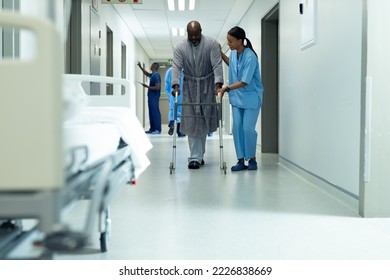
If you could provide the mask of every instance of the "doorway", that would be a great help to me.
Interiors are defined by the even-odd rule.
[[[100,43],[101,33],[99,28],[100,26],[100,17],[91,6],[90,11],[90,75],[100,75],[100,60],[101,50]],[[100,95],[100,83],[91,82],[90,95]]]
[[[277,4],[265,15],[261,21],[262,43],[261,62],[262,76],[262,80],[264,88],[263,99],[263,103],[261,111],[261,153],[274,153],[278,154],[279,140],[278,126],[279,120],[279,39],[279,4]]]
[[[107,56],[106,63],[106,76],[111,77],[113,77],[113,32],[107,25],[106,27],[106,34],[107,38],[106,43],[106,58]],[[106,84],[106,95],[113,95],[113,84]]]
[[[65,64],[66,68],[65,69],[65,73],[72,74],[81,74],[82,64],[82,49],[81,45],[82,33],[82,29],[81,0],[72,1],[68,32],[67,36],[66,47]]]
[[[121,77],[122,79],[126,79],[127,77],[127,73],[126,69],[127,65],[127,48],[125,44],[126,43],[121,42]],[[125,88],[122,84],[121,89],[121,94],[124,95],[125,93]]]
[[[146,123],[147,125],[146,117],[148,112],[148,108],[146,98],[146,91],[145,87],[142,87],[143,95],[142,93],[143,98],[142,100],[143,104],[142,121],[143,119],[142,124],[145,129]],[[147,82],[146,75],[142,75],[142,83],[146,83]],[[145,70],[145,63],[143,63],[142,66]]]

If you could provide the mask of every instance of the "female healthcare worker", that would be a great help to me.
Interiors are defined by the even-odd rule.
[[[230,57],[228,57],[221,51],[222,58],[229,67],[229,85],[221,88],[220,93],[221,100],[225,92],[228,92],[230,104],[232,105],[233,127],[233,136],[236,153],[238,160],[237,164],[231,167],[231,171],[252,170],[257,170],[256,154],[257,138],[256,125],[262,103],[263,86],[261,82],[260,68],[257,55],[253,49],[250,41],[246,37],[245,31],[241,28],[235,25],[227,34],[227,41],[231,51]],[[245,164],[245,160],[248,160],[248,165]]]
[[[166,71],[165,78],[165,90],[168,95],[169,108],[168,115],[168,126],[169,128],[168,133],[169,135],[173,135],[174,127],[174,112],[175,108],[176,98],[172,93],[172,91],[173,91],[171,82],[172,78],[172,67],[171,67]],[[177,125],[177,133],[178,137],[183,137],[186,135],[182,133],[181,133],[180,129],[181,115],[181,106],[177,106],[177,117],[176,121]],[[180,90],[182,90],[184,77],[183,71],[181,72],[180,81]],[[178,104],[182,102],[182,95],[179,95],[177,100]]]

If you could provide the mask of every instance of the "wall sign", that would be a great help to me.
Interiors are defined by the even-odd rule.
[[[301,19],[301,50],[306,49],[316,44],[317,36],[317,0],[303,0],[299,5],[299,11]]]
[[[104,4],[143,4],[143,0],[101,0],[101,3]]]

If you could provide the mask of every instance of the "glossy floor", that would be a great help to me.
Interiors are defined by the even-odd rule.
[[[356,207],[310,183],[279,164],[277,156],[258,154],[259,169],[255,171],[244,171],[232,173],[229,168],[236,162],[232,138],[228,136],[224,136],[224,159],[227,163],[228,169],[226,176],[220,169],[219,139],[217,134],[207,139],[206,164],[198,170],[188,170],[187,165],[188,147],[186,138],[179,138],[177,144],[176,169],[173,175],[169,173],[169,165],[172,160],[172,137],[166,133],[149,136],[154,146],[148,155],[152,164],[141,176],[135,186],[128,186],[111,202],[112,233],[108,252],[102,254],[99,250],[98,234],[90,247],[76,254],[56,254],[55,259],[121,259],[138,260],[161,259],[167,260],[264,259],[274,260],[309,259],[334,260],[349,259],[390,259],[390,219],[369,219],[361,218]],[[82,203],[71,211],[72,222],[78,223],[74,217],[79,216],[83,209]]]

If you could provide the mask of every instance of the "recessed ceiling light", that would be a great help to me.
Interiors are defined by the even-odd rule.
[[[185,0],[178,0],[178,10],[183,11],[185,10]]]
[[[189,10],[194,10],[195,8],[195,0],[189,0]]]
[[[175,1],[173,0],[167,0],[168,5],[168,9],[171,11],[174,11],[175,9]]]

